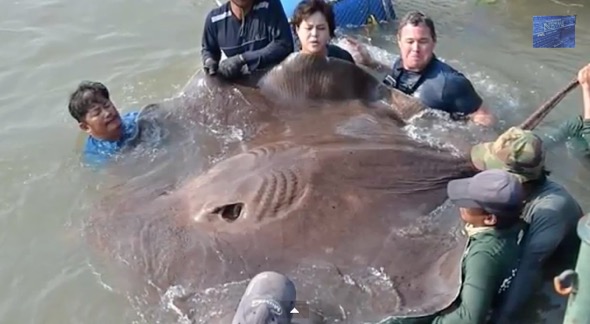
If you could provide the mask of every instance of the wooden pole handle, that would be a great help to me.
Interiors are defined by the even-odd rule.
[[[571,91],[576,88],[579,84],[577,78],[574,78],[567,86],[562,89],[551,98],[542,105],[534,112],[524,121],[518,126],[521,128],[527,130],[533,130],[564,97]]]

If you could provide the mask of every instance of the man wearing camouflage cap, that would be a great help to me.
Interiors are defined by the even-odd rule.
[[[478,170],[502,169],[515,174],[523,184],[526,192],[526,204],[522,217],[530,225],[525,240],[518,270],[508,290],[501,294],[500,303],[496,308],[492,319],[493,323],[511,323],[517,321],[515,317],[521,307],[530,297],[543,264],[560,247],[576,247],[580,245],[576,232],[577,222],[583,214],[582,208],[565,188],[547,178],[549,173],[545,167],[545,149],[567,139],[576,152],[587,155],[590,151],[586,137],[590,134],[590,64],[582,68],[578,74],[578,80],[582,88],[584,107],[584,116],[579,116],[565,122],[553,134],[545,134],[541,137],[532,132],[513,127],[506,131],[494,142],[475,145],[471,152],[472,163]]]
[[[501,169],[516,175],[524,185],[526,193],[526,205],[522,217],[530,225],[524,244],[520,264],[516,275],[507,291],[502,294],[500,304],[496,309],[493,318],[493,323],[511,323],[520,308],[529,298],[535,286],[534,284],[545,261],[561,246],[567,246],[572,242],[579,245],[575,230],[579,219],[583,214],[582,208],[565,188],[547,178],[549,173],[545,167],[545,151],[547,147],[569,138],[578,153],[586,154],[590,151],[588,147],[588,141],[583,138],[590,133],[590,64],[579,70],[578,79],[582,87],[584,106],[584,116],[579,116],[562,124],[553,134],[546,134],[541,137],[532,132],[513,127],[504,133],[494,142],[478,144],[471,149],[471,161],[478,170]]]
[[[517,176],[525,188],[526,202],[522,217],[530,225],[526,235],[519,267],[516,275],[507,291],[503,294],[501,303],[496,310],[495,323],[510,323],[510,319],[530,296],[538,273],[543,264],[568,237],[576,238],[575,232],[576,224],[583,213],[581,207],[565,188],[547,178],[548,172],[545,168],[545,157],[542,139],[532,132],[513,127],[501,135],[495,142],[478,144],[472,148],[471,159],[474,166],[480,170],[501,169],[509,172]]]

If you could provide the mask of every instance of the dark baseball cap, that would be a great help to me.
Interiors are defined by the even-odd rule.
[[[521,211],[524,204],[524,190],[522,184],[516,176],[506,171],[498,169],[491,169],[479,173],[473,177],[464,179],[453,180],[448,183],[447,189],[448,197],[456,206],[466,208],[479,208],[489,213],[499,216],[516,216]]]
[[[295,306],[296,292],[293,282],[287,277],[276,272],[269,271],[258,274],[252,278],[241,299],[231,324],[290,324],[292,316],[291,311]]]

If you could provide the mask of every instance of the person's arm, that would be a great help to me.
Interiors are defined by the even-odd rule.
[[[480,251],[476,251],[465,263],[465,276],[459,297],[460,303],[456,309],[438,316],[433,319],[432,324],[475,324],[484,323],[488,313],[490,311],[493,299],[498,291],[498,285],[499,271],[497,263],[490,254]]]
[[[491,323],[499,324],[512,323],[519,310],[529,298],[536,287],[535,284],[540,277],[542,266],[544,262],[555,250],[567,233],[568,228],[566,223],[554,208],[548,207],[543,208],[535,208],[533,215],[527,215],[527,218],[534,219],[534,225],[530,227],[527,236],[529,237],[521,259],[519,263],[517,272],[506,292],[501,295],[499,303],[495,308]]]
[[[442,98],[449,110],[449,113],[458,113],[467,116],[474,122],[480,125],[488,126],[493,125],[496,121],[495,117],[490,112],[483,104],[483,100],[476,91],[470,81],[462,75],[456,74],[447,77],[443,90]]]
[[[582,86],[583,102],[583,116],[577,116],[563,122],[555,129],[539,135],[543,141],[545,149],[549,149],[565,142],[569,142],[571,148],[575,154],[590,155],[590,148],[589,144],[590,136],[590,86]]]
[[[470,115],[470,119],[475,123],[480,125],[489,126],[490,126],[496,123],[496,119],[493,115],[485,105],[481,105],[475,112]]]
[[[388,75],[392,74],[392,64],[388,63],[384,63],[374,59],[364,45],[358,41],[350,37],[345,37],[345,40],[348,45],[349,49],[347,51],[351,55],[353,59],[356,64],[363,65],[379,73],[385,73]]]
[[[388,76],[392,74],[393,70],[390,64],[384,63],[374,59],[373,59],[367,63],[366,66],[374,70],[379,73],[384,73],[388,75]]]
[[[269,6],[269,32],[271,36],[271,40],[269,44],[263,48],[258,50],[244,52],[242,56],[250,71],[254,71],[259,68],[265,68],[271,65],[280,63],[294,51],[293,37],[289,24],[281,3],[279,0],[268,0]]]
[[[590,152],[590,151],[586,137],[590,130],[590,120],[584,120],[580,115],[563,122],[556,128],[537,135],[542,138],[544,149],[547,150],[567,142],[571,144],[571,148],[577,153],[585,154]]]
[[[221,58],[221,52],[217,38],[217,31],[212,21],[212,13],[210,12],[207,16],[205,20],[204,28],[201,43],[201,52],[202,62],[205,63],[207,59],[211,59],[216,62],[219,62]]]
[[[580,136],[576,137],[578,139],[573,143],[577,143],[577,145],[574,145],[577,151],[585,155],[590,154],[589,142],[590,140],[590,85],[587,83],[583,83],[582,85],[584,113],[584,119],[583,126],[579,133]]]

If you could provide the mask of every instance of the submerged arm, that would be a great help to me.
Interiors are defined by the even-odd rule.
[[[371,60],[371,61],[366,64],[366,66],[380,73],[385,73],[388,75],[392,74],[392,69],[390,65],[391,64],[384,63],[374,59]]]
[[[582,84],[583,106],[583,116],[577,116],[564,122],[555,129],[546,133],[541,135],[546,149],[551,148],[567,141],[571,144],[570,148],[574,150],[574,153],[579,154],[586,155],[590,154],[590,148],[588,142],[590,139],[590,87],[586,84]]]
[[[473,85],[463,74],[457,74],[447,77],[444,86],[442,96],[443,101],[450,111],[448,112],[468,116],[474,123],[485,126],[490,126],[496,122],[495,118],[483,104],[483,100],[479,94],[478,94]]]
[[[547,150],[563,143],[568,142],[571,144],[571,148],[578,154],[586,154],[590,153],[590,149],[588,144],[590,129],[590,119],[583,119],[582,116],[577,116],[567,120],[562,123],[556,128],[540,135],[543,141],[545,150]]]

